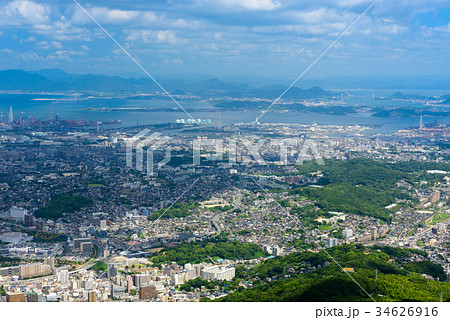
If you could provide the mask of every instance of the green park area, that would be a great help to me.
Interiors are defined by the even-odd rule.
[[[433,217],[430,222],[430,225],[437,225],[435,224],[440,223],[448,219],[450,219],[450,213],[442,212],[440,212]]]

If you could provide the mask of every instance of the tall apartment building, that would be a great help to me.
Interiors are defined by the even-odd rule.
[[[40,263],[30,263],[32,264],[20,265],[19,268],[19,275],[20,279],[35,277],[49,274],[51,273],[51,269],[49,265],[44,264]]]
[[[51,270],[55,270],[55,261],[54,257],[50,257],[48,258],[44,258],[44,264],[49,265],[51,269]]]
[[[34,225],[34,218],[32,214],[26,214],[24,217],[24,222],[25,226],[29,227]]]
[[[6,301],[9,302],[26,302],[26,297],[24,293],[7,293],[6,297]]]
[[[353,230],[351,229],[344,229],[342,233],[344,238],[347,239],[353,236]]]
[[[440,199],[440,191],[436,191],[432,192],[429,198],[429,202],[434,203],[439,201]]]
[[[436,226],[437,232],[440,233],[444,233],[446,231],[447,227],[448,226],[444,223],[437,223]]]
[[[379,230],[375,227],[371,227],[370,230],[370,236],[372,241],[376,240],[378,239],[378,235],[377,230]]]
[[[93,249],[93,243],[89,241],[88,242],[84,242],[80,243],[80,251],[83,253],[87,254],[91,254],[91,253]]]
[[[38,294],[36,293],[29,293],[28,295],[27,293],[26,300],[28,302],[38,302]]]
[[[111,289],[111,298],[123,298],[125,295],[125,288],[114,284],[112,284]]]
[[[94,291],[90,291],[88,294],[88,302],[96,302],[97,300],[96,296],[96,292]]]
[[[118,273],[118,269],[116,265],[117,264],[112,263],[108,263],[107,276],[109,278],[115,277]]]
[[[134,286],[138,288],[148,284],[151,280],[151,275],[149,274],[134,274],[136,275],[132,275]]]
[[[67,270],[60,270],[57,274],[57,278],[61,284],[69,284],[69,271]]]
[[[235,274],[235,268],[233,267],[228,267],[214,266],[212,267],[206,268],[201,271],[201,278],[204,280],[230,280],[234,278]]]
[[[17,220],[24,221],[25,217],[28,213],[29,212],[25,209],[14,206],[10,208],[9,213],[10,217]]]
[[[152,299],[153,298],[158,297],[158,293],[156,287],[152,285],[146,285],[142,287],[141,286],[139,293],[141,301],[142,300]]]
[[[389,230],[389,226],[388,225],[384,225],[380,227],[378,231],[378,237],[380,238],[386,235]]]
[[[73,240],[73,251],[76,252],[80,252],[81,250],[81,243],[84,243],[91,242],[90,238],[78,238]]]
[[[328,248],[336,246],[340,243],[339,242],[337,238],[328,238],[327,241],[327,247],[330,247]]]

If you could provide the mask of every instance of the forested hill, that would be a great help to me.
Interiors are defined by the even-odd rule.
[[[442,292],[444,302],[450,298],[450,283],[442,281],[446,279],[445,273],[440,265],[434,264],[426,260],[424,251],[408,250],[389,247],[376,247],[366,248],[362,246],[343,245],[326,250],[345,268],[358,283],[366,290],[368,295],[322,251],[318,253],[305,252],[269,259],[244,272],[234,281],[249,282],[247,289],[240,287],[234,292],[220,299],[220,301],[372,301],[371,297],[377,301],[439,301]],[[427,280],[422,274],[427,274],[441,281]],[[417,261],[422,259],[426,261]]]
[[[367,159],[354,159],[347,161],[328,159],[323,166],[317,165],[315,161],[305,163],[298,167],[298,174],[305,175],[320,171],[324,176],[317,182],[322,188],[301,187],[292,189],[291,193],[298,194],[316,202],[323,211],[339,211],[354,214],[373,216],[388,221],[390,213],[385,207],[399,200],[409,200],[413,202],[418,201],[404,189],[396,188],[396,182],[403,180],[413,185],[419,182],[424,174],[429,178],[432,176],[425,172],[433,169],[450,170],[450,165],[438,163],[405,162],[389,163]]]

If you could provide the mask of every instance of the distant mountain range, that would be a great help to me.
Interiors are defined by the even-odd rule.
[[[37,71],[9,70],[0,71],[0,90],[19,90],[25,92],[66,92],[70,91],[92,93],[150,93],[163,92],[151,79],[144,77],[134,77],[87,74],[82,75],[68,73],[59,69],[44,69]],[[205,96],[228,96],[237,98],[252,97],[274,99],[281,95],[287,87],[289,81],[279,81],[264,79],[259,76],[250,75],[246,76],[227,76],[220,79],[210,77],[206,75],[182,74],[178,80],[175,76],[158,76],[157,78],[161,85],[168,91],[178,95],[191,94]],[[321,88],[335,88],[342,91],[349,89],[391,89],[400,90],[405,89],[448,90],[450,86],[450,79],[442,76],[428,77],[407,77],[375,75],[371,77],[331,77],[320,80],[302,79],[301,85],[310,89],[302,89],[298,87],[293,87],[285,94],[283,98],[292,99],[323,98],[341,95],[340,93],[326,90]],[[398,92],[388,98],[397,99],[419,97],[414,95],[405,95]]]
[[[68,92],[73,91],[77,92],[116,93],[150,93],[163,92],[150,78],[125,78],[113,76],[88,74],[84,75],[70,74],[58,69],[45,69],[37,71],[9,70],[0,71],[0,90],[19,90],[25,92]],[[273,99],[282,94],[287,86],[279,85],[264,86],[260,88],[234,82],[223,81],[214,78],[191,81],[176,79],[163,79],[160,83],[166,90],[175,94],[190,94],[206,96],[219,95],[239,98],[244,97],[255,97]],[[302,99],[332,97],[333,93],[318,87],[307,89],[292,87],[284,96],[284,98],[295,99]]]

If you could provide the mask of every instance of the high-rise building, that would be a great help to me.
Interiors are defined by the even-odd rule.
[[[277,245],[273,247],[272,250],[272,255],[275,256],[280,256],[282,253],[282,249]]]
[[[146,285],[142,287],[141,287],[139,291],[140,299],[142,300],[146,300],[158,297],[158,293],[156,287],[152,285]]]
[[[70,283],[70,287],[72,290],[80,288],[80,281],[76,280],[71,280]]]
[[[11,276],[19,273],[19,266],[10,266],[8,267],[0,268],[0,276]]]
[[[177,274],[172,274],[171,278],[172,282],[172,285],[176,286],[180,284],[183,284],[184,282],[182,278],[181,279],[181,275]]]
[[[447,227],[448,226],[444,223],[437,223],[436,226],[437,232],[440,233],[444,233],[446,231]]]
[[[19,275],[20,279],[22,279],[40,276],[49,274],[51,273],[51,269],[49,265],[44,264],[40,263],[30,263],[32,264],[20,265],[19,268]]]
[[[11,105],[10,107],[9,118],[9,122],[11,125],[14,121],[13,114],[13,109]]]
[[[125,288],[114,284],[112,284],[111,289],[111,298],[123,298],[125,294]]]
[[[429,202],[434,203],[439,201],[440,199],[440,191],[436,191],[432,192],[429,198]]]
[[[55,259],[52,255],[52,257],[46,258],[44,258],[44,264],[48,265],[49,266],[51,270],[55,270]]]
[[[135,274],[131,277],[133,277],[133,282],[135,287],[139,288],[140,287],[148,284],[151,280],[151,275],[149,274]]]
[[[370,230],[370,236],[372,241],[377,240],[378,238],[377,228],[375,227],[371,227]]]
[[[91,253],[93,249],[93,243],[91,242],[82,242],[80,245],[80,251],[83,253],[87,254],[91,254]]]
[[[116,265],[117,264],[112,263],[108,263],[107,276],[109,278],[115,277],[118,273],[118,269]]]
[[[28,295],[27,293],[26,300],[28,302],[38,302],[38,294],[36,293],[29,293]]]
[[[330,247],[328,248],[336,246],[340,243],[339,242],[337,238],[328,238],[327,241],[327,247]]]
[[[133,287],[133,280],[131,276],[127,276],[127,283],[126,281],[127,287],[127,293],[130,294],[131,290]]]
[[[387,225],[383,225],[379,228],[378,233],[378,238],[380,238],[386,235],[389,230],[389,226]]]
[[[61,284],[69,284],[69,274],[68,270],[60,270],[57,274],[57,278]]]
[[[342,233],[344,238],[347,239],[353,236],[353,230],[351,229],[344,229]]]
[[[89,279],[87,280],[82,282],[82,287],[86,290],[92,290],[94,289],[95,281],[93,279]]]
[[[95,291],[90,291],[88,294],[88,302],[97,302],[96,293]]]
[[[22,221],[24,221],[25,217],[25,215],[29,212],[25,209],[14,206],[12,207],[11,207],[9,211],[9,216],[10,214],[11,218],[16,219]]]
[[[24,293],[7,293],[6,297],[6,301],[9,302],[26,302],[26,297]]]
[[[81,251],[81,243],[91,242],[90,238],[78,238],[73,240],[73,250],[74,252],[78,252]]]
[[[201,271],[203,268],[203,266],[199,264],[194,266],[195,272],[195,277],[200,277],[201,275]]]
[[[26,214],[24,217],[24,222],[25,226],[29,227],[34,225],[34,219],[32,214]]]
[[[212,267],[206,268],[201,271],[201,278],[204,280],[230,280],[234,278],[235,274],[235,268],[233,267],[228,267],[214,266]]]

